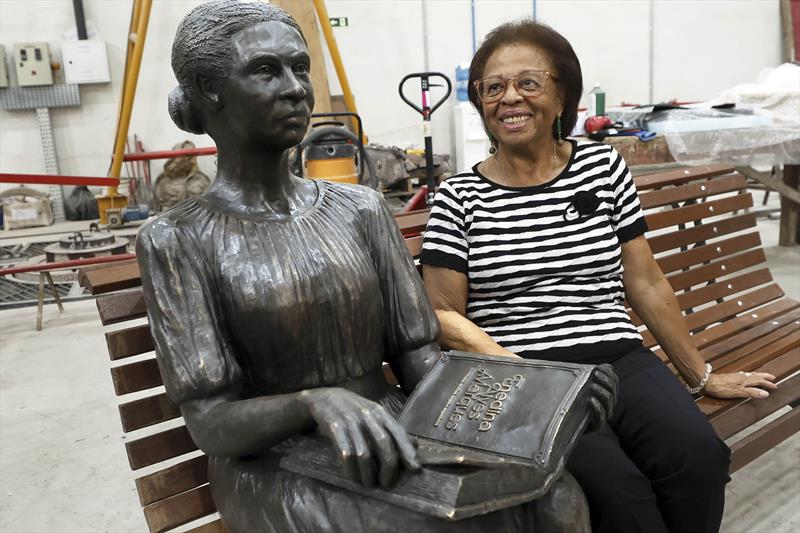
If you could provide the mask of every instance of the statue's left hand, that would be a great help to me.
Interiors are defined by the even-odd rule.
[[[611,416],[616,403],[618,383],[618,377],[610,364],[603,364],[597,366],[592,374],[591,392],[591,396],[589,400],[591,413],[588,431],[594,431],[600,428]]]

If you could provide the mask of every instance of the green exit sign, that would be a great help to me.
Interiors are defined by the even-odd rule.
[[[348,19],[347,17],[330,17],[329,20],[332,28],[333,27],[345,27],[349,26]]]

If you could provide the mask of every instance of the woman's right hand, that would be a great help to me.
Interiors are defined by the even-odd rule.
[[[319,388],[304,390],[301,395],[318,427],[319,432],[330,439],[342,463],[345,475],[352,480],[369,487],[373,486],[378,482],[385,487],[391,486],[399,476],[401,467],[414,471],[421,467],[416,457],[416,450],[405,430],[382,406],[344,388]]]

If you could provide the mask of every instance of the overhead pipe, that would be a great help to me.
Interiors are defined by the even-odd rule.
[[[78,40],[85,40],[88,38],[85,17],[82,0],[73,0],[73,5],[74,13],[76,24],[77,36]]]

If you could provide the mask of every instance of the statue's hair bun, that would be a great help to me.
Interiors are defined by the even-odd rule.
[[[181,129],[190,133],[201,134],[205,132],[196,115],[182,87],[178,86],[171,91],[168,97],[168,108],[170,116],[175,124]]]

